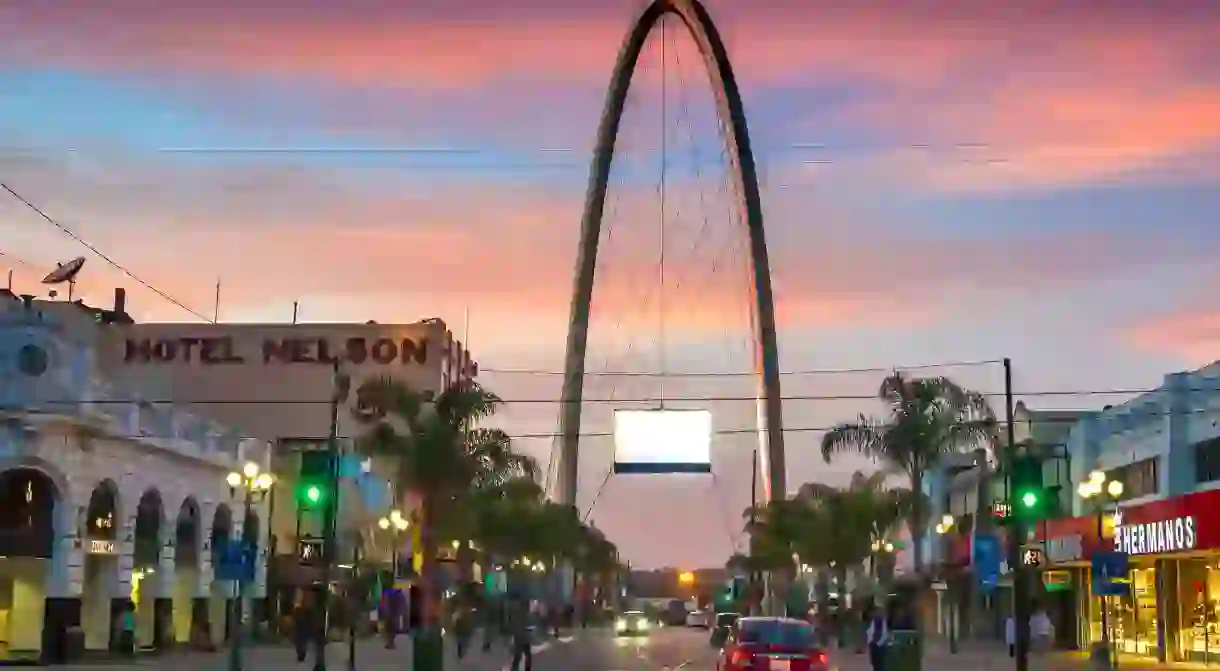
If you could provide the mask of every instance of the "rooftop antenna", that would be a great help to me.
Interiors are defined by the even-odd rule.
[[[46,275],[42,280],[42,284],[49,285],[58,285],[66,282],[69,286],[68,291],[68,301],[73,300],[74,288],[76,279],[86,260],[86,257],[77,257],[66,263],[58,263],[56,268]],[[56,297],[57,293],[54,289],[49,292],[51,298]]]

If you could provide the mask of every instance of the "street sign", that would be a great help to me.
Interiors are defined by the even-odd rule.
[[[1127,553],[1110,551],[1108,552],[1093,552],[1091,564],[1093,587],[1094,594],[1104,596],[1120,596],[1128,594],[1129,590],[1128,577],[1129,565]]]
[[[1045,565],[1045,554],[1041,546],[1029,546],[1022,549],[1022,564],[1027,567],[1038,569]]]
[[[222,545],[218,564],[215,568],[215,578],[224,581],[230,581],[253,582],[255,575],[255,568],[258,551],[257,545],[244,543],[239,541],[229,541]]]
[[[297,554],[299,562],[303,565],[308,566],[320,565],[323,557],[324,544],[322,538],[299,538],[297,545]]]
[[[997,536],[986,534],[976,534],[973,539],[972,557],[973,573],[978,578],[981,588],[985,591],[990,591],[998,585],[1000,570],[1000,545]]]

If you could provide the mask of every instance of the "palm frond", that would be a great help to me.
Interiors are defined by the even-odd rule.
[[[823,435],[820,447],[823,459],[828,462],[832,460],[834,456],[845,453],[855,453],[871,457],[876,457],[883,453],[886,443],[884,426],[872,419],[860,414],[856,422],[839,424]]]

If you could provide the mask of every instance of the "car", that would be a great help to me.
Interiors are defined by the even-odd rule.
[[[710,628],[712,621],[712,613],[708,611],[695,611],[688,614],[686,618],[686,626],[692,628],[701,628],[705,629]]]
[[[653,627],[653,623],[649,619],[642,611],[628,611],[621,614],[615,623],[615,633],[619,636],[636,636],[647,635]]]
[[[716,614],[714,623],[711,628],[710,644],[714,647],[718,648],[723,646],[727,640],[731,629],[734,624],[740,617],[739,613],[725,612]]]
[[[812,625],[802,620],[777,617],[744,617],[738,619],[730,628],[728,637],[717,660],[717,671],[830,671],[827,656]]]

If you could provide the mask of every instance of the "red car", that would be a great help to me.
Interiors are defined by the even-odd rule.
[[[743,617],[734,624],[722,649],[717,664],[717,671],[830,671],[826,653],[821,646],[813,626],[802,620],[773,617]]]

